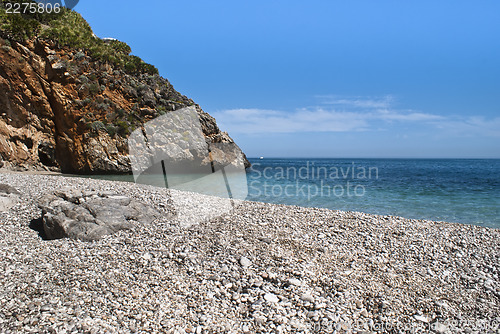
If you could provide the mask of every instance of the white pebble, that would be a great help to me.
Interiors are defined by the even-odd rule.
[[[269,302],[276,303],[280,302],[279,301],[278,297],[274,294],[270,293],[266,293],[264,296],[264,299]]]
[[[247,268],[251,266],[252,262],[247,258],[245,257],[241,257],[240,260],[240,264],[243,268]]]

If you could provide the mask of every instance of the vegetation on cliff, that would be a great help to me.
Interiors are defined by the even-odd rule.
[[[125,43],[117,40],[107,41],[98,38],[94,35],[90,26],[81,15],[62,6],[59,13],[22,13],[17,14],[11,13],[6,13],[5,6],[6,3],[27,3],[27,0],[3,0],[4,6],[0,6],[0,30],[8,34],[9,37],[19,42],[23,42],[34,37],[49,39],[57,43],[61,46],[65,46],[77,49],[85,49],[93,59],[111,63],[115,67],[122,69],[127,73],[132,74],[144,73],[151,74],[158,74],[158,70],[152,65],[146,63],[136,56],[130,54],[132,49]]]
[[[58,81],[70,90],[76,91],[74,102],[78,110],[80,132],[86,132],[90,135],[97,135],[99,131],[106,131],[111,137],[118,136],[124,138],[139,125],[170,110],[194,104],[194,102],[175,91],[169,82],[158,75],[158,70],[152,65],[146,63],[136,56],[130,54],[131,49],[126,43],[116,40],[104,40],[95,36],[90,26],[81,15],[64,7],[60,7],[60,13],[35,13],[15,14],[6,12],[6,3],[30,2],[25,0],[5,0],[0,8],[0,39],[3,51],[7,51],[17,43],[27,46],[33,41],[55,52],[51,54],[37,53],[47,59],[53,68],[51,81]],[[32,60],[19,58],[20,66]],[[119,96],[124,98],[118,99],[113,97]]]

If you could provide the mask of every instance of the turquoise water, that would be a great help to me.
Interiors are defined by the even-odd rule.
[[[500,160],[486,159],[323,159],[250,159],[253,165],[247,176],[249,181],[249,200],[305,206],[388,215],[396,215],[411,218],[448,221],[500,228]]]
[[[322,207],[336,210],[357,211],[376,214],[401,216],[409,218],[446,221],[500,228],[500,159],[273,159],[249,159],[253,167],[247,170],[246,175],[248,190],[247,200],[312,207]],[[177,180],[178,189],[197,191],[213,195],[213,191],[205,192],[211,183],[204,184],[203,179],[194,177],[196,189],[182,189],[183,176]],[[141,183],[165,186],[163,175],[150,175],[141,177]],[[106,176],[91,176],[91,177],[118,180],[133,181],[133,176]],[[224,193],[226,188],[224,184],[220,188]],[[227,193],[220,196],[227,197]]]

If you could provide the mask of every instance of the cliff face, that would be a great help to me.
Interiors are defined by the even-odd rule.
[[[220,131],[214,119],[190,99],[177,92],[168,81],[157,74],[140,73],[128,74],[118,66],[94,58],[84,49],[78,49],[61,46],[47,39],[32,38],[28,41],[16,41],[4,33],[0,41],[0,154],[4,164],[13,168],[30,168],[58,170],[67,173],[129,173],[131,169],[128,153],[127,138],[132,131],[145,123],[171,111],[194,105],[199,116],[203,133],[208,143],[234,144],[227,133]],[[215,157],[221,165],[226,162],[223,154]],[[250,165],[242,153],[245,165]]]

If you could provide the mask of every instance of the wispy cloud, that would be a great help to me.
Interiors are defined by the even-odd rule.
[[[284,133],[307,132],[347,132],[364,131],[384,128],[384,125],[396,122],[429,123],[434,123],[446,120],[443,116],[409,110],[398,110],[393,107],[395,99],[391,96],[385,96],[381,98],[368,98],[364,99],[360,97],[350,98],[345,98],[333,96],[317,96],[320,101],[319,106],[300,108],[291,111],[260,109],[234,109],[212,112],[220,124],[232,132],[247,133]]]
[[[378,119],[388,121],[416,122],[440,121],[445,119],[443,116],[425,113],[408,111],[408,112],[395,111],[393,110],[382,109],[377,111],[374,115],[374,119]]]
[[[311,109],[307,108],[303,108],[291,112],[274,110],[252,109],[234,109],[217,112],[214,115],[222,125],[226,125],[232,132],[251,133],[280,133],[317,131],[324,132],[361,131],[367,129],[369,125],[365,119],[356,113],[327,110],[320,108]]]
[[[495,137],[500,138],[500,117],[496,117],[491,119],[488,119],[482,116],[471,116],[469,117],[460,117],[448,118],[440,122],[431,122],[432,125],[439,130],[448,132],[458,136],[465,137],[481,136],[486,137]]]
[[[395,100],[395,98],[391,95],[386,95],[382,97],[343,97],[336,95],[317,95],[316,97],[319,101],[320,104],[326,105],[330,105],[338,107],[354,108],[381,109],[388,108],[392,106]]]

